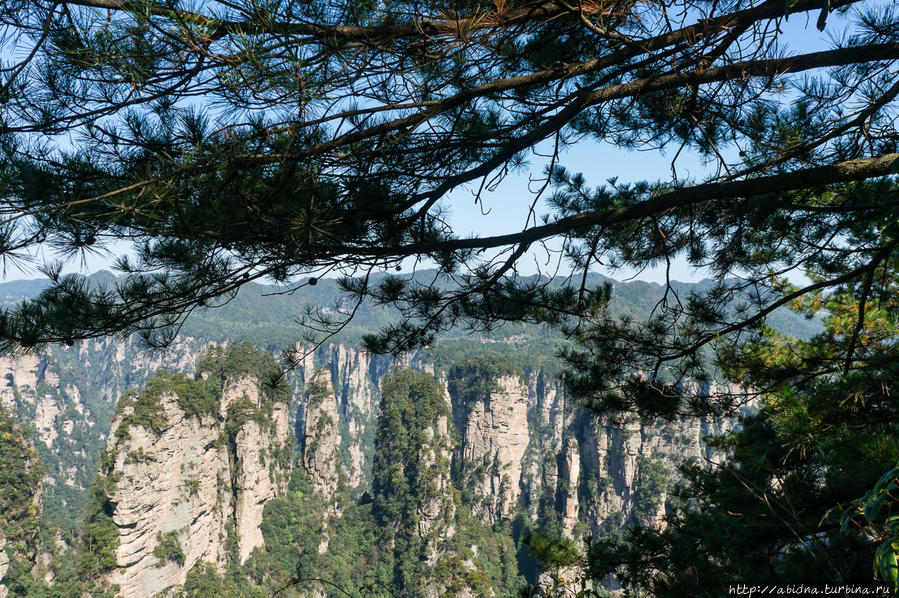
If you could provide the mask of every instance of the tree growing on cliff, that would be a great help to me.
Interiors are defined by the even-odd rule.
[[[35,450],[28,437],[5,407],[0,406],[0,486],[3,490],[0,500],[0,560],[4,565],[1,579],[6,578],[5,584],[15,592],[24,589],[31,578],[28,559],[36,552],[42,523],[39,511],[39,492],[42,469]]]
[[[422,595],[427,587],[440,583],[429,572],[443,552],[447,529],[452,527],[455,512],[450,479],[448,422],[450,418],[448,402],[433,375],[402,369],[389,375],[382,382],[381,393],[382,397],[375,442],[375,453],[372,476],[373,514],[382,534],[383,562],[386,566],[383,583],[411,596]],[[437,422],[442,419],[444,428],[441,432]]]

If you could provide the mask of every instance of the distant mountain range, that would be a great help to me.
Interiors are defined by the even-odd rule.
[[[223,306],[196,310],[188,319],[181,331],[182,335],[218,342],[248,342],[273,349],[291,346],[303,333],[296,319],[307,304],[329,309],[342,295],[336,279],[322,278],[313,286],[304,286],[290,292],[288,287],[250,283],[243,286],[235,298]],[[611,281],[614,289],[611,308],[613,314],[645,319],[663,295],[666,288],[661,284],[642,281],[621,282],[595,273],[588,276],[587,282],[590,287]],[[365,303],[361,306],[352,322],[336,340],[357,343],[363,333],[375,331],[400,317],[395,310]],[[768,325],[797,338],[809,338],[822,329],[820,320],[810,320],[783,307],[768,317]],[[47,278],[0,283],[0,303],[17,302],[34,296],[49,285]],[[557,337],[557,333],[546,330],[542,327],[524,324],[506,324],[491,336],[497,340],[515,337]],[[683,296],[710,288],[714,283],[710,278],[696,283],[672,282],[672,288]],[[111,284],[116,278],[111,272],[103,270],[88,277],[99,284]],[[433,279],[434,271],[425,270],[414,274],[416,279],[425,281]],[[448,333],[444,338],[459,338],[471,336],[462,330]]]

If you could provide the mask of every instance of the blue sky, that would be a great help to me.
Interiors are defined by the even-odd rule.
[[[508,233],[523,229],[529,206],[542,181],[543,171],[548,161],[532,158],[530,171],[524,174],[510,175],[495,192],[482,194],[483,205],[475,205],[472,191],[455,191],[450,209],[453,221],[460,235],[472,234],[483,237]],[[559,163],[570,171],[584,173],[590,187],[601,185],[611,178],[617,177],[621,183],[666,178],[670,175],[671,156],[657,151],[627,151],[585,140],[574,146],[560,156]],[[520,261],[520,272],[526,275],[536,273],[538,261],[542,268],[550,268],[546,261],[551,258],[543,249],[534,249]],[[700,160],[693,155],[682,155],[678,161],[678,176],[684,178],[695,177],[700,179],[703,169]],[[628,270],[613,272],[597,267],[598,272],[620,279],[633,276],[638,279],[659,282],[664,281],[664,270],[645,271],[641,273]],[[697,273],[683,260],[678,260],[673,269],[673,278],[683,281],[695,281],[706,277],[707,273]],[[538,207],[537,214],[547,213],[547,209]],[[529,183],[529,176],[538,181]],[[550,194],[552,190],[546,190],[544,197]]]

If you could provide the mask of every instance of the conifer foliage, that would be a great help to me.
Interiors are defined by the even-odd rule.
[[[0,486],[3,490],[0,500],[0,551],[7,553],[1,557],[6,557],[9,584],[15,590],[26,583],[29,575],[27,559],[34,555],[42,527],[40,512],[39,487],[43,471],[35,450],[27,436],[4,407],[0,406]]]
[[[334,270],[358,276],[343,283],[348,296],[334,313],[308,313],[303,321],[324,335],[338,330],[363,298],[399,306],[407,318],[368,339],[373,350],[402,351],[461,321],[481,330],[508,320],[549,321],[580,317],[604,303],[596,289],[560,290],[518,277],[516,266],[529,250],[556,238],[546,249],[573,268],[575,284],[596,263],[642,267],[667,263],[678,256],[713,270],[719,281],[739,273],[744,283],[718,286],[704,300],[666,297],[650,327],[602,326],[615,339],[626,339],[653,367],[682,364],[715,339],[731,339],[789,297],[771,274],[821,261],[832,266],[814,288],[831,289],[864,278],[895,252],[890,231],[896,196],[888,185],[859,186],[896,170],[894,62],[899,59],[896,6],[871,0],[722,1],[560,0],[329,1],[11,0],[0,9],[0,35],[6,47],[0,72],[0,255],[9,263],[48,243],[70,261],[116,240],[134,243],[135,253],[116,264],[126,278],[104,288],[61,275],[56,262],[43,264],[55,283],[38,298],[0,311],[0,342],[5,350],[121,332],[142,331],[153,342],[165,342],[190,310],[227,301],[245,282],[267,277],[310,285]],[[445,212],[468,188],[477,199],[524,167],[547,174],[523,200],[523,220],[503,236],[459,236]],[[658,180],[621,182],[609,171],[593,182],[564,168],[566,148],[576,142],[667,151],[673,164]],[[373,274],[410,258],[438,265],[440,276],[431,284]],[[814,51],[792,50],[788,26],[834,33]],[[708,175],[690,179],[678,159],[690,152],[708,161]],[[875,235],[858,239],[851,228],[855,222],[884,224]],[[738,294],[747,309],[725,313],[720,306]]]

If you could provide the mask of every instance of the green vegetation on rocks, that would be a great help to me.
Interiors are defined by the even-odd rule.
[[[39,491],[43,469],[38,460],[36,451],[25,433],[6,410],[0,405],[0,489],[0,536],[6,539],[6,551],[13,554],[29,552],[33,541],[37,534],[40,523],[36,498]]]
[[[162,565],[171,562],[179,566],[183,566],[185,561],[185,555],[179,539],[180,534],[176,531],[171,531],[164,534],[160,532],[157,535],[157,543],[153,551],[154,556],[159,560],[159,564]]]
[[[5,551],[10,560],[9,570],[4,583],[15,591],[24,587],[29,581],[30,558],[34,556],[44,524],[41,519],[37,500],[43,471],[34,448],[27,434],[4,408],[0,405],[0,549]]]
[[[162,407],[162,395],[171,394],[186,417],[218,417],[225,384],[246,375],[259,381],[261,402],[260,409],[270,415],[272,404],[270,398],[276,394],[284,395],[286,389],[281,381],[281,371],[273,357],[268,352],[261,352],[248,343],[238,343],[222,347],[212,347],[199,359],[194,377],[161,369],[146,382],[142,390],[126,392],[118,403],[117,412],[123,417],[114,435],[121,440],[128,438],[130,426],[138,426],[159,435],[167,424],[166,417]],[[233,405],[229,411],[239,423],[233,425],[241,426],[249,417],[263,421],[265,414],[257,414],[255,406],[251,409],[242,403]],[[230,425],[232,415],[228,415]]]
[[[456,363],[449,369],[448,378],[449,392],[454,397],[459,397],[466,403],[480,400],[499,389],[497,381],[501,378],[512,376],[523,377],[522,370],[500,353],[488,352],[477,352]]]
[[[643,522],[660,510],[662,498],[666,495],[670,481],[671,476],[665,466],[660,460],[642,455],[637,457],[637,465],[639,473],[639,478],[635,486],[633,516],[639,522]]]
[[[116,551],[119,545],[119,531],[112,518],[113,508],[108,498],[116,491],[117,474],[101,475],[92,484],[81,540],[81,552],[79,563],[82,574],[93,579],[117,566]]]
[[[260,351],[248,342],[243,342],[211,347],[197,362],[196,371],[197,377],[206,379],[220,388],[228,381],[243,376],[251,376],[263,382],[267,382],[280,377],[281,371],[276,360],[266,351]]]

